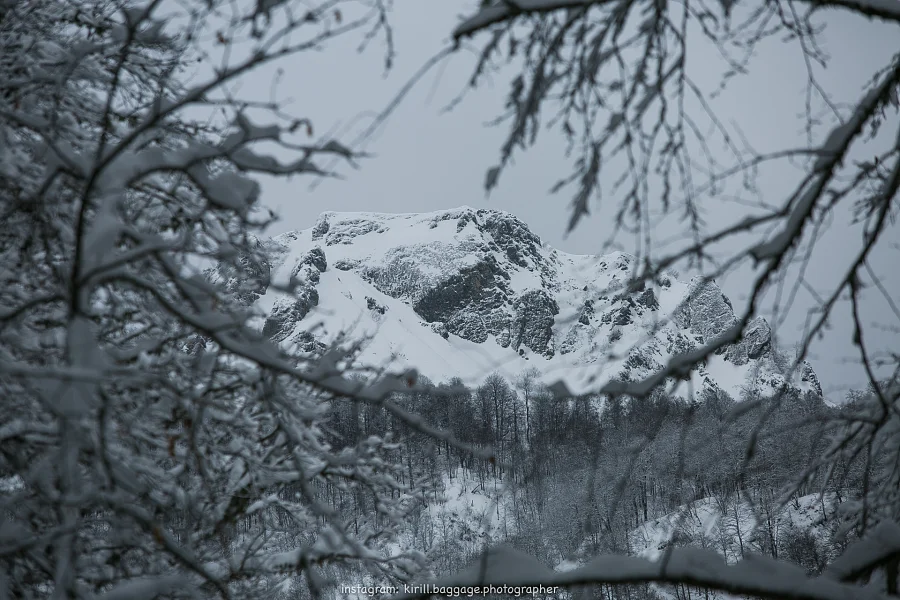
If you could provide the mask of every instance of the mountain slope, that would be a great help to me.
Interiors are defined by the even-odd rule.
[[[612,379],[637,380],[662,367],[673,354],[685,352],[713,338],[736,321],[731,305],[716,284],[683,283],[670,276],[630,294],[622,292],[634,268],[634,258],[621,252],[602,256],[565,254],[546,245],[526,225],[507,212],[461,208],[434,212],[402,214],[324,212],[312,228],[280,235],[270,241],[271,261],[260,275],[257,292],[245,299],[261,314],[259,325],[267,335],[296,352],[316,352],[346,331],[349,338],[371,336],[358,358],[360,363],[396,367],[412,365],[437,382],[457,376],[472,384],[495,370],[512,377],[530,367],[538,368],[546,382],[562,379],[577,393]],[[768,323],[759,317],[750,324],[743,339],[696,370],[692,383],[695,391],[703,387],[720,388],[737,398],[750,377],[762,393],[771,393],[785,382],[778,371]],[[822,394],[815,374],[807,364],[790,384]],[[280,285],[297,284],[296,298],[265,287],[268,279]],[[677,393],[687,396],[689,391],[685,384]]]

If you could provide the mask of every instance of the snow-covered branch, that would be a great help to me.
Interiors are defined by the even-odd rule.
[[[278,97],[267,103],[245,102],[228,86],[255,68],[368,27],[364,40],[387,28],[385,6],[359,8],[329,0],[314,7],[294,1],[239,6],[219,0],[177,3],[161,18],[164,3],[68,4],[41,0],[6,5],[0,17],[0,212],[7,226],[0,234],[0,386],[6,426],[0,428],[0,514],[0,597],[52,596],[60,598],[258,597],[300,574],[316,589],[333,566],[356,562],[375,565],[389,575],[417,570],[416,557],[384,549],[409,512],[419,509],[419,493],[390,461],[397,446],[374,436],[359,442],[332,439],[327,408],[339,396],[379,405],[388,394],[411,388],[410,373],[370,382],[351,381],[335,362],[302,367],[248,325],[251,315],[240,299],[246,288],[269,282],[259,268],[269,258],[258,237],[269,222],[255,207],[260,191],[253,174],[330,176],[314,162],[322,154],[353,164],[361,155],[334,139],[314,140],[312,126],[305,115],[288,115]],[[212,260],[232,267],[235,282],[211,281],[202,271]],[[348,515],[345,507],[330,506],[333,493],[352,494],[363,514]],[[275,144],[292,155],[287,159],[262,154],[259,144]],[[205,64],[199,77],[189,72],[198,57]],[[269,116],[268,126],[255,123],[260,111]]]
[[[624,1],[622,0],[498,0],[487,4],[457,25],[452,34],[455,40],[471,36],[494,25],[530,15],[542,14],[563,10],[581,9]],[[843,9],[861,15],[900,23],[900,7],[892,0],[801,0],[813,9],[836,8]]]
[[[594,584],[608,584],[613,585],[645,582],[694,585],[713,590],[775,600],[884,600],[886,596],[876,591],[846,584],[827,577],[808,577],[801,568],[764,556],[751,556],[734,565],[727,565],[720,555],[710,550],[695,548],[679,548],[672,550],[660,563],[636,557],[612,555],[593,558],[581,567],[565,572],[555,572],[531,557],[509,547],[501,546],[489,550],[468,568],[450,577],[434,581],[421,587],[422,592],[400,595],[395,598],[420,598],[429,596],[428,589],[503,586],[522,588],[544,586],[571,587]]]

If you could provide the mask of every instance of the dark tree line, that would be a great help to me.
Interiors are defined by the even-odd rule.
[[[457,380],[398,395],[397,402],[435,426],[451,431],[456,439],[473,448],[492,450],[493,459],[480,460],[464,449],[434,439],[366,405],[334,403],[331,425],[335,442],[390,431],[398,443],[395,460],[403,466],[403,481],[428,488],[427,503],[441,504],[443,487],[456,479],[465,479],[473,493],[504,483],[509,495],[504,508],[511,523],[506,540],[551,564],[578,553],[633,552],[628,534],[643,524],[709,498],[729,521],[735,556],[756,551],[798,562],[812,572],[821,571],[827,560],[809,532],[789,530],[780,517],[782,496],[790,485],[827,447],[822,424],[853,408],[831,409],[819,396],[789,388],[773,399],[746,397],[739,402],[720,390],[705,389],[690,401],[656,392],[644,400],[599,396],[558,399],[526,375],[511,383],[496,373],[469,391]],[[865,469],[860,456],[842,462],[827,475],[816,473],[791,493],[792,501],[823,490],[822,519],[835,519],[832,503],[860,497],[865,483]],[[363,499],[335,496],[335,502],[357,502],[357,511],[371,510]],[[752,506],[757,526],[753,532],[746,523]],[[470,554],[446,564],[463,565]],[[754,439],[753,452],[747,452],[749,439]]]

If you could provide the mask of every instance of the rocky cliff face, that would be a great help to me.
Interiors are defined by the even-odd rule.
[[[389,361],[416,366],[435,381],[457,376],[472,382],[496,369],[510,376],[532,366],[546,373],[547,381],[561,378],[577,392],[611,379],[638,379],[662,367],[672,355],[690,350],[720,334],[735,323],[733,307],[716,284],[697,281],[685,284],[668,275],[651,285],[625,293],[634,268],[633,257],[623,253],[600,256],[569,255],[546,246],[524,223],[506,212],[464,208],[422,214],[323,213],[312,228],[277,236],[270,244],[274,249],[268,264],[256,264],[255,279],[297,284],[295,298],[264,288],[246,298],[260,310],[262,332],[298,352],[314,352],[340,332],[348,329],[350,335],[373,335],[359,360],[381,364]],[[715,386],[735,395],[751,378],[770,390],[786,384],[822,394],[813,370],[806,364],[790,383],[780,376],[768,324],[761,317],[750,323],[741,342],[727,348],[697,370],[693,391]]]

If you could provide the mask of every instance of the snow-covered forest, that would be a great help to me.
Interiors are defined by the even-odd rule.
[[[573,188],[570,227],[583,226],[594,201],[612,202],[618,231],[634,235],[636,251],[616,291],[626,295],[658,288],[674,267],[697,274],[696,290],[742,262],[752,266],[745,299],[722,330],[667,353],[661,365],[575,391],[534,371],[469,380],[430,381],[415,368],[385,369],[358,361],[368,341],[347,336],[288,347],[260,322],[260,290],[291,298],[287,313],[318,305],[325,254],[309,253],[284,282],[273,278],[268,228],[276,219],[261,197],[261,176],[309,180],[351,174],[373,159],[361,145],[323,131],[278,91],[291,60],[327,60],[329,44],[346,39],[392,63],[394,43],[390,1],[194,0],[0,0],[0,598],[310,598],[434,596],[434,584],[459,596],[488,584],[557,598],[735,598],[873,599],[900,597],[900,356],[871,348],[866,298],[879,297],[896,329],[900,314],[873,261],[880,251],[895,258],[900,171],[900,55],[871,68],[871,80],[852,106],[835,106],[810,74],[808,111],[797,120],[808,133],[808,147],[756,152],[715,115],[688,73],[687,40],[703,39],[732,65],[722,82],[741,75],[759,40],[775,37],[824,65],[815,18],[823,8],[900,27],[900,5],[894,0],[661,1],[657,0],[485,0],[445,27],[452,42],[425,69],[469,50],[479,56],[471,88],[503,69],[515,72],[499,122],[510,127],[497,164],[487,169],[486,190],[501,186],[515,155],[539,147],[545,124],[563,131],[572,167],[554,190]],[[837,210],[856,239],[836,285],[808,292],[816,304],[793,353],[772,349],[783,381],[792,381],[839,310],[853,319],[849,340],[869,381],[840,399],[790,385],[688,394],[676,386],[749,339],[766,302],[788,302],[806,283],[803,266]],[[700,209],[734,179],[751,189],[757,166],[779,159],[802,165],[802,176],[790,196],[767,199],[719,230],[706,227]],[[553,355],[554,304],[536,291],[511,308],[519,327],[501,348]],[[403,270],[383,286],[417,286],[430,303],[413,306],[441,338],[480,335],[458,319],[463,308]],[[686,243],[664,255],[650,242],[660,214],[682,219]],[[242,77],[272,67],[270,101],[242,98]],[[416,76],[374,120],[388,128]],[[495,272],[476,270],[465,286],[483,294]],[[524,236],[535,250],[541,242],[498,221],[493,236]],[[596,369],[621,358],[601,348]],[[532,259],[507,250],[508,260],[527,267]],[[380,301],[367,297],[368,310],[384,315]]]

